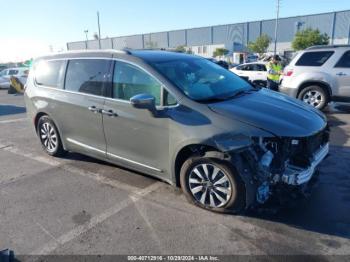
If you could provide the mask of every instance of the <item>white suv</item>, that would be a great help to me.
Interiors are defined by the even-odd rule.
[[[350,102],[350,45],[335,45],[331,46],[317,46],[311,47],[297,54],[284,71],[283,79],[279,90],[283,93],[301,100],[319,109],[323,109],[331,101]]]

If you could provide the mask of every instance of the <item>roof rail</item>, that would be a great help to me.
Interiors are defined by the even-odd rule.
[[[312,46],[308,48],[305,49],[308,50],[323,49],[330,48],[337,48],[346,47],[350,47],[350,45],[349,44],[345,44],[343,45],[320,45]]]

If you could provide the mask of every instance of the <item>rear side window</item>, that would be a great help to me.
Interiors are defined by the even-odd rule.
[[[58,60],[54,61],[41,61],[36,65],[35,66],[35,80],[38,85],[40,85],[57,88],[57,87],[61,87],[64,71],[64,66],[65,62],[61,60]]]
[[[341,58],[335,66],[335,67],[340,68],[350,68],[350,51],[347,51]]]
[[[296,66],[321,66],[332,56],[334,52],[332,51],[321,51],[317,52],[307,52],[302,55],[299,59],[296,64]]]
[[[98,59],[79,59],[75,60],[70,60],[68,64],[67,73],[66,71],[65,89],[71,91],[85,93],[100,96],[104,96],[104,87],[108,84],[109,78],[109,74],[111,63],[112,62],[108,60]]]

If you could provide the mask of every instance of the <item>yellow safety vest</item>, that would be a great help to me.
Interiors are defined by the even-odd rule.
[[[267,65],[267,71],[268,73],[267,78],[275,82],[279,82],[280,77],[280,73],[282,70],[282,66],[279,64],[274,64],[271,62],[270,61]]]

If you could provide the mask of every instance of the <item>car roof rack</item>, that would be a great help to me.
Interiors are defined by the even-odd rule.
[[[349,47],[350,49],[350,45],[348,44],[344,44],[342,45],[320,45],[312,46],[308,48],[305,49],[308,50],[323,49],[332,48],[336,48]]]

